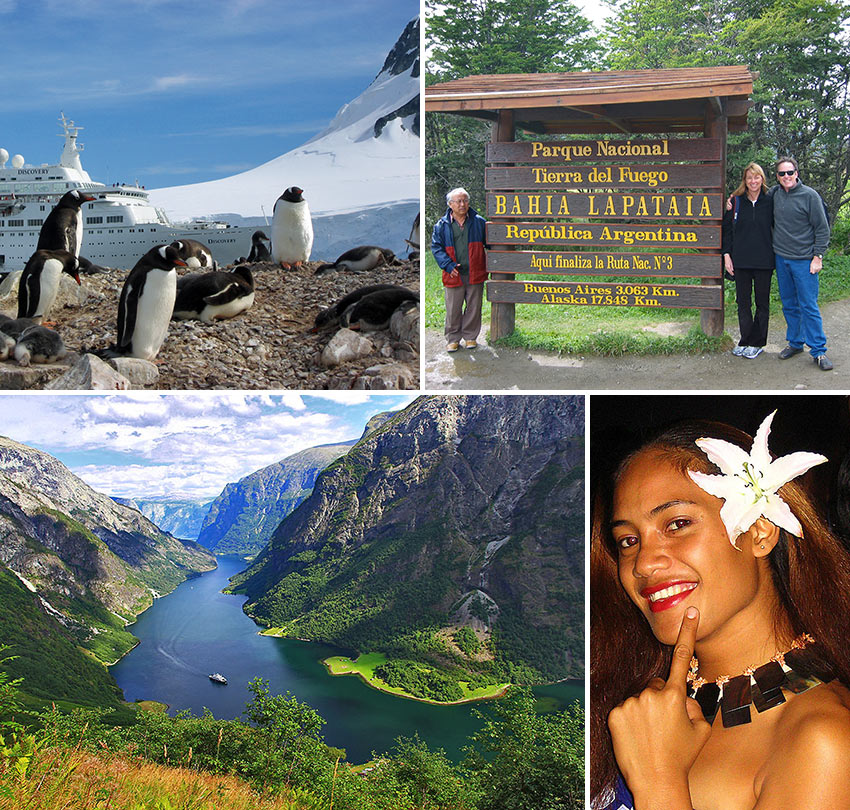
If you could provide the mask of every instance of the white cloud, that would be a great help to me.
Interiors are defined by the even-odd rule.
[[[151,89],[155,92],[162,90],[170,90],[176,87],[183,87],[192,84],[199,84],[206,81],[200,77],[192,76],[188,74],[180,74],[180,75],[156,77],[152,84]]]
[[[146,497],[208,499],[217,496],[225,485],[295,453],[314,446],[359,438],[370,414],[405,406],[415,395],[371,395],[357,391],[315,395],[226,392],[196,392],[165,394],[154,392],[129,392],[118,395],[0,395],[0,413],[4,414],[0,434],[61,457],[75,473],[100,492],[128,497]]]

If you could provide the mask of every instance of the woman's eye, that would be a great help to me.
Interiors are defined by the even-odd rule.
[[[639,541],[637,537],[632,535],[621,537],[616,539],[616,542],[620,550],[625,550],[637,545]]]
[[[677,518],[670,522],[667,528],[674,530],[678,530],[686,527],[691,524],[691,520],[687,518]]]

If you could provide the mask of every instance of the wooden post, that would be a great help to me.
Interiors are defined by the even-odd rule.
[[[493,341],[512,333],[515,328],[515,303],[491,303],[490,329],[489,338]],[[493,127],[491,140],[495,142],[515,140],[513,110],[499,110],[498,118]],[[489,276],[493,280],[514,280],[515,274],[511,273],[494,273]]]
[[[721,187],[725,189],[727,142],[728,119],[723,104],[715,98],[706,102],[706,116],[704,136],[708,138],[718,138],[721,142],[721,168],[723,183]],[[701,310],[701,327],[704,333],[709,336],[721,336],[724,331],[724,310],[721,306],[721,310]],[[718,250],[718,264],[720,272],[718,278],[702,278],[701,285],[723,285],[722,262],[722,251]],[[725,211],[725,202],[726,196],[724,191],[723,195],[724,203],[723,211]]]

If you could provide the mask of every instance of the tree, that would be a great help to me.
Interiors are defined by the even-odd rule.
[[[599,45],[591,26],[571,0],[476,0],[448,5],[432,0],[426,1],[426,85],[472,75],[551,72],[590,69],[598,65]],[[482,205],[484,194],[484,146],[490,138],[490,123],[454,115],[430,113],[426,115],[425,138],[426,162],[426,223],[433,223],[445,210],[445,194],[454,187],[463,186],[469,191],[474,205]]]
[[[444,81],[470,75],[516,73],[558,72],[588,65],[599,48],[590,24],[571,0],[469,0],[463,3],[446,5],[436,0],[426,0],[428,70]]]
[[[241,763],[242,770],[255,784],[277,790],[284,785],[299,785],[310,784],[322,777],[327,769],[326,749],[320,733],[325,721],[317,712],[288,693],[284,695],[270,695],[268,682],[259,677],[249,682],[248,689],[255,696],[246,707],[245,714],[248,720],[257,727],[257,745],[249,762]]]
[[[607,60],[613,69],[640,69],[747,64],[756,74],[747,132],[730,135],[726,182],[731,188],[739,183],[744,166],[751,160],[761,163],[770,178],[776,157],[788,154],[798,159],[805,181],[819,189],[833,212],[850,200],[846,190],[850,176],[850,103],[850,37],[847,26],[850,8],[843,0],[700,0],[687,4],[672,5],[663,0],[621,0],[609,3],[616,12],[606,25]]]
[[[468,750],[466,765],[475,776],[482,794],[477,810],[584,810],[584,722],[582,709],[576,705],[568,710],[545,714],[536,712],[533,694],[527,687],[512,687],[505,698],[497,703],[489,716],[479,713],[486,721],[484,727],[472,736],[472,745]]]

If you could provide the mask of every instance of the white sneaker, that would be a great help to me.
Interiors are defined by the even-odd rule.
[[[743,356],[745,351],[750,347],[740,345],[736,345],[733,349],[731,353],[735,356]]]
[[[763,352],[763,347],[749,346],[744,349],[742,356],[748,359],[753,359]]]

